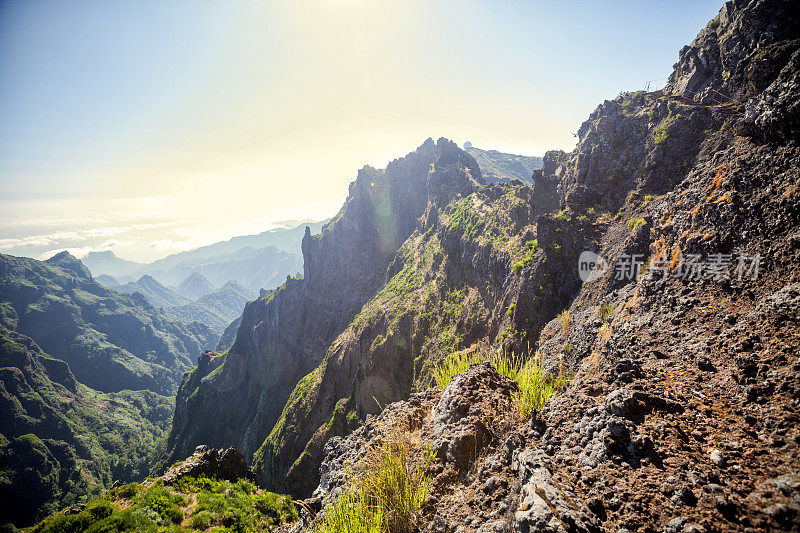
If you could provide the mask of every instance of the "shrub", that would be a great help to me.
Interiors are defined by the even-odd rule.
[[[191,524],[194,529],[198,529],[203,530],[207,529],[211,523],[211,514],[207,511],[202,511],[194,513],[191,517]]]
[[[86,531],[86,533],[105,533],[128,532],[143,532],[147,533],[157,531],[157,525],[142,514],[132,509],[127,509],[121,512],[116,513],[102,520],[91,525]]]
[[[134,497],[140,492],[141,486],[137,483],[129,483],[116,488],[110,490],[109,493],[110,496],[125,499],[130,499]]]
[[[184,517],[184,513],[180,508],[179,504],[185,504],[185,500],[182,496],[169,493],[163,486],[153,486],[152,488],[138,496],[135,503],[139,506],[151,509],[157,514],[162,522],[166,524],[173,523],[180,523]]]
[[[89,503],[84,510],[91,518],[94,521],[100,520],[106,518],[114,513],[116,509],[112,503],[103,499],[96,499]]]

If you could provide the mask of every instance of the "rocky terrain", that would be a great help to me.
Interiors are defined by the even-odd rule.
[[[251,455],[261,483],[300,496],[315,494],[308,507],[324,509],[336,480],[358,468],[358,458],[347,454],[359,445],[336,439],[360,427],[349,437],[369,447],[381,441],[368,416],[395,416],[438,452],[421,527],[432,531],[579,530],[681,531],[796,528],[798,520],[798,416],[797,261],[798,121],[800,22],[787,1],[729,2],[681,54],[664,91],[625,93],[600,105],[579,129],[576,151],[547,153],[531,187],[521,184],[487,185],[470,155],[444,140],[427,144],[381,171],[362,169],[342,210],[318,236],[306,235],[303,245],[305,275],[247,306],[234,345],[224,354],[212,355],[181,384],[170,445],[175,458],[206,441],[216,446],[235,444]],[[430,387],[432,371],[447,353],[479,343],[539,362],[554,373],[562,367],[577,372],[570,387],[524,421],[502,416],[503,407],[453,417]],[[479,398],[513,390],[499,378],[475,378],[452,395]],[[603,256],[608,268],[581,279],[578,260],[584,250]],[[457,421],[478,454],[463,456],[447,420]],[[236,395],[236,413],[221,399]]]

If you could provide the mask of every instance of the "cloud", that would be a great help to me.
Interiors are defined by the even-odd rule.
[[[57,253],[64,251],[68,252],[80,260],[92,252],[106,251],[116,247],[121,247],[133,244],[133,241],[121,241],[114,239],[110,239],[97,246],[72,247],[51,249],[39,254],[36,258],[40,260],[44,260],[48,259]]]
[[[159,251],[184,251],[192,249],[196,247],[196,245],[189,241],[174,241],[171,239],[162,239],[149,242],[149,246]]]
[[[36,259],[41,260],[46,260],[59,253],[63,251],[67,251],[72,255],[79,259],[85,257],[88,253],[92,251],[90,247],[82,247],[80,248],[60,248],[47,251],[43,253],[36,257]]]
[[[20,238],[12,238],[0,239],[0,250],[9,250],[21,247],[44,246],[54,246],[61,242],[70,241],[79,241],[87,239],[78,232],[57,232],[52,234],[38,235]]]
[[[116,235],[133,231],[140,231],[157,229],[171,226],[175,224],[171,222],[159,222],[157,223],[151,223],[133,224],[125,226],[114,226],[94,228],[84,230],[80,233],[88,237],[105,236]]]
[[[156,223],[133,224],[125,226],[111,226],[91,228],[78,231],[63,231],[17,238],[10,238],[0,239],[0,250],[12,250],[18,248],[36,247],[67,246],[79,242],[85,241],[91,238],[106,237],[128,233],[157,229],[172,226],[174,222],[158,222]],[[126,245],[132,242],[124,240]],[[114,241],[119,243],[123,241]]]
[[[116,239],[109,239],[101,244],[91,251],[102,251],[114,248],[115,247],[123,247],[128,246],[135,243],[131,240],[125,241],[120,241]]]

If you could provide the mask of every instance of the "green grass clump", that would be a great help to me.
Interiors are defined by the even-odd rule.
[[[527,418],[533,409],[539,409],[554,395],[566,389],[570,380],[562,371],[555,377],[545,372],[542,366],[537,359],[530,360],[516,364],[508,358],[501,358],[497,364],[498,372],[516,381],[519,387],[519,391],[515,402],[518,412],[523,418]]]
[[[442,361],[433,371],[433,376],[437,386],[440,390],[444,390],[451,381],[453,377],[467,370],[472,363],[478,363],[482,361],[482,353],[476,351],[471,352],[458,352],[451,354]]]
[[[380,533],[383,520],[381,509],[373,505],[365,491],[363,485],[353,487],[342,490],[336,503],[327,510],[324,518],[317,527],[316,533],[352,532],[357,533]]]
[[[645,222],[644,218],[633,218],[629,220],[628,220],[627,224],[630,230],[635,232],[637,228]]]
[[[515,400],[515,405],[521,416],[528,417],[532,409],[539,409],[555,394],[566,389],[571,378],[561,370],[558,376],[552,376],[544,370],[537,358],[516,361],[504,354],[497,354],[487,357],[481,352],[476,350],[472,352],[458,352],[450,355],[439,365],[434,370],[434,378],[438,388],[443,391],[450,382],[452,378],[468,369],[470,364],[481,362],[488,359],[500,374],[516,381],[519,387],[519,391]]]
[[[399,436],[388,440],[380,447],[370,451],[361,466],[361,473],[350,486],[344,489],[336,503],[327,510],[325,515],[315,529],[316,533],[370,533],[374,532],[409,533],[416,529],[421,513],[422,505],[428,493],[430,481],[427,471],[433,459],[431,448],[426,449],[421,460],[416,458],[412,444],[408,438]]]
[[[598,310],[598,316],[602,322],[607,321],[610,316],[613,312],[614,308],[614,304],[608,303],[610,304],[605,304],[601,306]]]

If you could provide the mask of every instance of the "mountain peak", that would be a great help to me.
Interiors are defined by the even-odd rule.
[[[91,279],[91,273],[87,267],[82,264],[80,260],[65,250],[56,254],[44,262],[50,265],[55,266],[72,273],[83,279]]]
[[[146,275],[143,275],[138,279],[136,283],[142,285],[162,285],[161,283],[150,275],[148,274],[144,274]]]
[[[216,288],[211,284],[205,276],[197,272],[193,272],[186,278],[182,281],[178,287],[178,291],[196,298],[200,298],[215,291]]]
[[[103,251],[92,251],[87,254],[87,257],[98,258],[108,259],[117,258],[113,251],[109,250]]]

